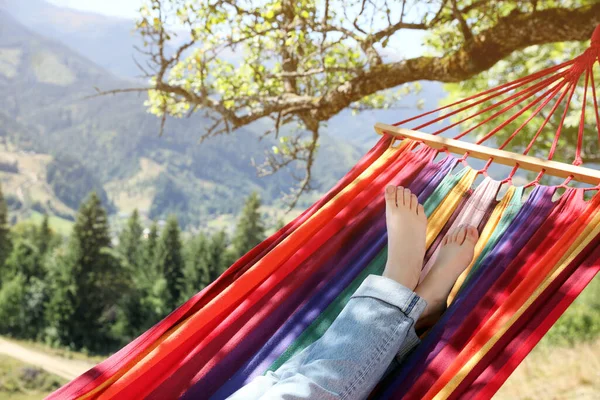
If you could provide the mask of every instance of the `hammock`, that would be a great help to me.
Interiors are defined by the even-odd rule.
[[[454,226],[466,223],[478,227],[480,234],[474,261],[458,280],[449,299],[448,309],[399,369],[387,377],[373,392],[371,398],[440,399],[489,399],[600,269],[600,194],[584,200],[585,189],[566,186],[573,177],[599,184],[598,172],[580,167],[586,106],[593,103],[600,141],[600,118],[592,69],[600,55],[600,27],[596,28],[589,50],[572,60],[396,124],[401,126],[430,117],[414,127],[418,131],[451,118],[456,121],[420,138],[421,142],[409,139],[399,141],[392,135],[408,137],[415,132],[387,126],[381,139],[334,188],[301,215],[239,259],[222,276],[117,353],[49,396],[50,399],[196,399],[200,398],[223,399],[260,374],[273,370],[324,334],[361,282],[370,274],[382,274],[386,258],[386,235],[383,192],[386,184],[405,185],[417,194],[428,215],[427,251],[423,276],[427,271],[444,234]],[[522,116],[523,122],[498,149],[504,149],[526,124],[546,108],[551,108],[521,158],[513,159],[480,144]],[[585,83],[574,165],[552,162],[574,91],[581,79]],[[461,159],[449,154],[439,162],[434,160],[445,142],[437,136],[483,113],[491,114],[454,138],[458,139],[497,120],[503,121],[479,139]],[[560,104],[565,108],[546,162],[526,156]],[[522,163],[540,171],[525,201],[523,187],[511,185],[511,178]],[[485,173],[493,161],[514,165],[509,177],[500,183]],[[539,185],[542,174],[551,172],[567,177],[561,186]],[[490,157],[483,170],[473,170],[464,160],[473,155]],[[508,191],[497,201],[500,184],[509,183]],[[567,189],[557,201],[553,199],[558,186]],[[480,175],[486,178],[472,189]]]

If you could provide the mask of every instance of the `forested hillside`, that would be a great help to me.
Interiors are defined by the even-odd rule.
[[[146,112],[143,95],[134,94],[88,98],[95,93],[95,88],[109,89],[129,86],[129,81],[117,77],[64,45],[25,28],[5,12],[0,11],[0,131],[4,145],[0,147],[1,169],[0,176],[15,215],[27,216],[30,210],[55,214],[71,220],[77,207],[92,189],[96,191],[109,211],[128,213],[138,207],[143,215],[156,219],[164,218],[168,213],[176,212],[183,225],[195,227],[222,214],[237,214],[241,206],[241,199],[256,190],[268,205],[283,208],[281,197],[295,183],[290,174],[285,172],[262,178],[258,177],[252,162],[261,163],[265,152],[274,145],[273,139],[257,140],[266,128],[258,126],[238,130],[232,135],[215,138],[198,145],[198,139],[205,131],[207,121],[198,117],[169,121],[163,136],[159,136],[159,121]],[[315,168],[317,192],[327,189],[354,164],[367,147],[336,140],[326,136],[322,142]],[[305,207],[311,199],[306,199],[298,207]],[[293,172],[295,165],[290,165],[287,172]],[[21,168],[31,164],[37,168]]]

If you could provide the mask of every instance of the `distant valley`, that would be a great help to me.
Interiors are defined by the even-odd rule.
[[[294,184],[290,174],[296,166],[269,177],[258,178],[252,160],[259,162],[274,144],[269,138],[258,140],[265,128],[259,124],[197,144],[207,122],[198,117],[181,120],[169,119],[165,135],[158,137],[159,121],[145,110],[143,95],[121,95],[84,99],[94,93],[94,87],[109,89],[130,86],[137,73],[134,61],[136,38],[132,33],[133,21],[85,13],[58,7],[37,0],[25,2],[8,1],[0,12],[0,177],[5,194],[9,199],[13,220],[26,219],[41,213],[49,213],[65,221],[72,218],[80,201],[92,190],[98,192],[115,220],[121,220],[137,207],[146,219],[162,219],[174,212],[188,229],[229,229],[246,196],[256,190],[262,197],[267,220],[274,225],[283,215],[282,195]],[[402,109],[362,113],[356,117],[344,112],[332,119],[323,130],[314,174],[318,190],[303,197],[297,209],[303,209],[338,180],[377,139],[372,127],[377,120],[393,122],[416,112],[417,98],[423,99],[426,108],[434,107],[443,93],[441,84],[424,82],[421,94],[407,96]]]

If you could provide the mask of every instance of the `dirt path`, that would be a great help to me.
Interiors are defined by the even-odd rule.
[[[94,364],[79,360],[72,360],[50,355],[24,347],[15,343],[0,338],[0,354],[4,354],[21,361],[41,368],[65,379],[72,380],[94,366]]]

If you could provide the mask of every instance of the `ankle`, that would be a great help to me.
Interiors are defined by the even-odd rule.
[[[411,275],[411,269],[399,269],[399,267],[388,262],[382,274],[382,276],[392,280],[404,286],[414,292],[418,284],[419,276],[413,273]]]

